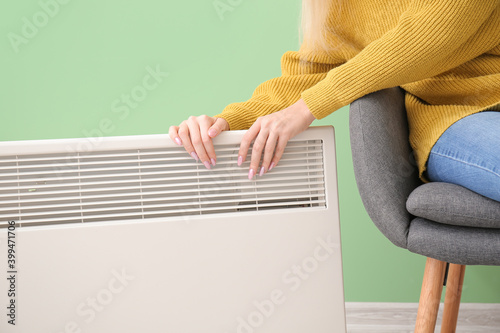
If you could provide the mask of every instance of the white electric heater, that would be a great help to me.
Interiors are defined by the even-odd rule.
[[[249,157],[241,167],[237,166],[237,154],[244,131],[223,132],[214,141],[218,164],[209,171],[164,135],[0,142],[0,301],[1,307],[0,332],[5,333],[274,333],[345,333],[345,320],[334,136],[333,126],[311,127],[290,141],[278,166],[263,176],[248,180]]]

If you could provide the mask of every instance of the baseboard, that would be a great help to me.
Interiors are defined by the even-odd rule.
[[[418,303],[378,303],[346,302],[347,328],[349,333],[368,333],[372,332],[409,333],[413,333],[418,306]],[[500,333],[500,304],[474,303],[462,303],[460,307],[457,329],[457,333],[475,332],[492,333]],[[443,305],[441,302],[436,329],[436,333],[440,331],[440,327]]]

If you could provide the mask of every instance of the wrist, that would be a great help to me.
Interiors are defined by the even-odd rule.
[[[300,112],[308,123],[310,124],[316,119],[315,117],[310,111],[307,105],[303,99],[299,99],[295,104]]]

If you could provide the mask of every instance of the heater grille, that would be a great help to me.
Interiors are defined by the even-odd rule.
[[[239,144],[216,144],[217,165],[208,171],[200,162],[196,163],[181,147],[95,151],[84,153],[68,153],[4,156],[0,157],[0,228],[6,228],[9,220],[15,220],[20,227],[72,223],[81,223],[183,216],[290,208],[326,207],[322,140],[289,141],[278,167],[272,170],[262,177],[256,176],[252,181],[247,180],[250,155],[242,167],[236,165]]]

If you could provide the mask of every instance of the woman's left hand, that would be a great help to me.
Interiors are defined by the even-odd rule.
[[[280,111],[264,116],[258,118],[243,137],[240,147],[238,157],[238,165],[240,165],[245,161],[251,142],[254,141],[251,156],[250,169],[247,177],[251,180],[257,172],[260,160],[264,151],[264,155],[259,173],[260,176],[275,167],[278,163],[283,153],[287,143],[294,136],[306,130],[315,119],[315,118],[308,108],[304,101],[301,99],[292,105]]]

